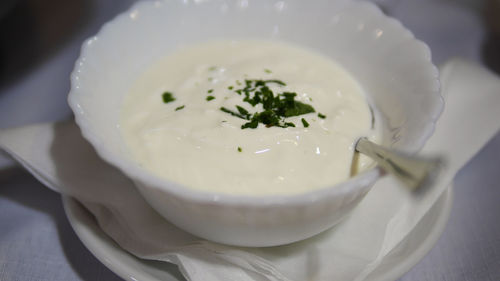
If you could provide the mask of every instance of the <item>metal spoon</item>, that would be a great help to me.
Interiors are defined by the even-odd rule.
[[[411,155],[389,149],[376,144],[365,138],[360,138],[356,144],[356,151],[368,156],[374,160],[387,172],[395,176],[413,191],[417,192],[421,192],[431,186],[437,176],[443,165],[443,159],[439,157],[428,158]]]

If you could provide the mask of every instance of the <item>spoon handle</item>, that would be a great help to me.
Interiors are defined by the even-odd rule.
[[[432,184],[442,167],[443,163],[441,157],[426,158],[407,154],[388,149],[372,142],[365,138],[360,138],[355,146],[357,151],[368,156],[374,160],[387,172],[395,176],[399,179],[411,189],[415,191],[419,190],[419,192]]]

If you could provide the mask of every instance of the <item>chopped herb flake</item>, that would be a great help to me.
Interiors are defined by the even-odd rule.
[[[185,108],[185,105],[181,105],[183,106],[180,106],[176,108],[175,107],[175,111],[181,110]]]
[[[266,80],[263,82],[268,83],[274,83],[278,84],[282,86],[286,86],[287,85],[283,82],[279,80],[273,79],[275,80]]]
[[[246,117],[246,119],[250,119],[250,115],[248,111],[244,108],[240,106],[237,105],[236,107],[238,111],[241,115]]]
[[[238,152],[242,152],[242,148],[240,147],[237,148]]]
[[[309,127],[309,123],[303,118],[301,118],[301,121],[303,125],[305,128]]]
[[[211,93],[215,90],[211,89],[210,89],[206,92]]]
[[[238,117],[242,119],[249,120],[245,117],[247,116],[244,116],[236,112],[230,110],[224,107],[221,107],[220,110],[224,112],[232,115],[236,117]]]
[[[210,71],[214,71],[218,68],[216,66],[212,66],[207,69]]]
[[[317,116],[322,119],[325,119],[326,117],[326,115],[320,113],[319,112]]]
[[[211,101],[211,100],[215,99],[215,97],[211,95],[209,96],[207,96],[206,99],[207,101]]]
[[[272,71],[268,69],[264,69],[264,73],[265,72],[269,74],[273,73],[272,72]]]
[[[258,127],[258,125],[259,121],[254,119],[250,120],[252,121],[246,123],[241,126],[241,129],[250,128],[254,129]]]
[[[289,127],[295,127],[294,123],[285,121],[285,118],[315,112],[314,108],[310,105],[294,99],[298,94],[294,92],[284,92],[275,94],[267,84],[278,84],[278,86],[287,86],[283,81],[274,79],[272,80],[253,80],[245,79],[242,88],[234,90],[235,93],[243,96],[243,101],[254,107],[258,105],[262,105],[263,111],[251,114],[248,110],[238,105],[236,107],[237,111],[231,110],[224,107],[219,109],[224,112],[248,121],[241,126],[242,129],[251,128],[257,128],[260,122],[267,127],[271,127],[275,126],[284,128]]]
[[[234,87],[233,86],[229,86],[228,89],[229,90],[233,90]]]
[[[169,103],[175,101],[175,98],[174,98],[172,93],[167,91],[165,91],[162,95],[162,99],[164,103]]]

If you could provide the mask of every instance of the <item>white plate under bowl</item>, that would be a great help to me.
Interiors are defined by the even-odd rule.
[[[87,211],[84,207],[75,200],[69,197],[63,197],[64,208],[67,216],[74,230],[83,243],[102,263],[119,276],[127,280],[152,281],[178,281],[185,280],[175,266],[169,263],[139,259],[125,251],[103,232],[96,222],[92,214]],[[371,281],[387,281],[396,280],[404,274],[426,255],[434,245],[443,231],[449,216],[452,204],[452,188],[450,185],[429,211],[412,231],[409,236],[392,251],[372,273],[369,277]]]

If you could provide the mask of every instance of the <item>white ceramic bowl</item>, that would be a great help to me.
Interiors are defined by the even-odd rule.
[[[440,96],[437,70],[431,62],[428,46],[418,41],[397,21],[387,17],[372,3],[344,0],[338,1],[262,0],[215,0],[211,1],[171,1],[139,2],[128,11],[105,25],[99,33],[85,42],[71,78],[71,89],[69,103],[85,138],[91,143],[102,158],[120,169],[134,181],[146,200],[163,216],[181,228],[203,238],[221,243],[244,246],[270,246],[294,242],[319,233],[335,225],[357,205],[380,175],[379,168],[371,169],[341,184],[299,195],[262,197],[236,196],[196,191],[159,178],[137,166],[126,147],[118,126],[122,99],[136,79],[158,59],[181,46],[217,39],[261,38],[286,41],[307,47],[330,57],[345,67],[361,84],[371,97],[387,130],[384,139],[384,144],[412,153],[418,151],[432,133],[435,123],[443,108],[443,102]]]

